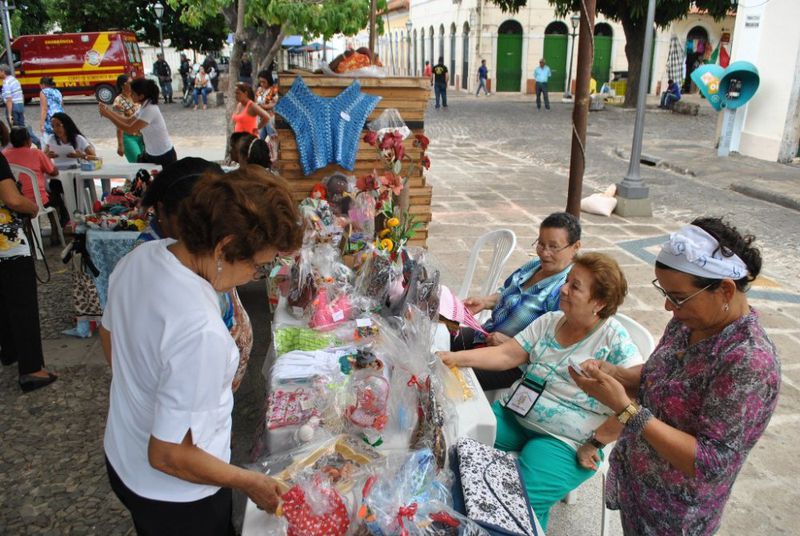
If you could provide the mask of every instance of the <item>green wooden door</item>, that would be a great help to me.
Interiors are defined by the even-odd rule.
[[[597,82],[598,87],[598,91],[603,84],[609,81],[611,61],[612,37],[610,36],[594,35],[594,60],[592,68],[592,74]]]
[[[497,71],[497,80],[496,91],[501,92],[519,92],[521,87],[522,69],[522,34],[498,34]]]
[[[560,92],[564,91],[566,79],[567,45],[568,35],[550,34],[545,36],[543,56],[547,64],[550,68],[552,74],[548,84],[548,90],[552,92]],[[538,60],[535,67],[538,67]]]

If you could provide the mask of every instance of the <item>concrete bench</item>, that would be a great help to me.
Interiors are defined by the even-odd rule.
[[[699,105],[694,103],[686,102],[682,100],[674,103],[672,107],[672,112],[685,115],[690,115],[694,116],[698,115],[699,109]]]

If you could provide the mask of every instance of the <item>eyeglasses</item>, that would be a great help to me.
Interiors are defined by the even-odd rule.
[[[679,309],[687,302],[694,297],[698,295],[709,288],[716,283],[712,283],[685,298],[681,299],[675,298],[658,284],[658,279],[654,279],[651,283],[663,296],[666,300],[670,302],[675,308]]]
[[[254,263],[254,271],[253,280],[262,280],[267,278],[270,274],[274,265],[274,261],[258,265]]]
[[[538,238],[532,245],[537,249],[535,250],[542,252],[546,252],[550,254],[555,254],[560,252],[570,247],[573,244],[568,244],[562,247],[558,247],[550,246],[542,244]]]

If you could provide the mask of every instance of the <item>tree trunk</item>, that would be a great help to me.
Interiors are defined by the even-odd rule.
[[[228,118],[232,117],[236,104],[235,93],[238,80],[244,51],[245,39],[244,24],[245,0],[237,0],[236,5],[236,23],[235,28],[234,41],[229,64],[229,70],[228,74],[229,80],[227,93],[226,116]],[[230,138],[232,127],[232,122],[228,119],[226,122],[226,160],[229,159],[231,148],[227,142]]]
[[[642,19],[632,20],[628,17],[622,17],[621,21],[626,40],[625,52],[628,63],[628,74],[627,85],[625,95],[624,107],[629,108],[633,108],[637,107],[638,90],[644,45],[645,31],[645,23]]]

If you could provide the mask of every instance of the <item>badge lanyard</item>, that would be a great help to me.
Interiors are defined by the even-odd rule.
[[[572,349],[542,378],[530,372],[536,365],[540,363],[543,355],[547,348],[545,348],[537,355],[535,360],[528,366],[522,379],[505,404],[507,408],[519,416],[526,417],[544,391],[548,380],[553,373],[571,356],[576,352],[601,325],[605,325],[605,321],[601,321],[580,341],[574,345]],[[555,338],[558,330],[561,326],[557,326],[553,336]]]

